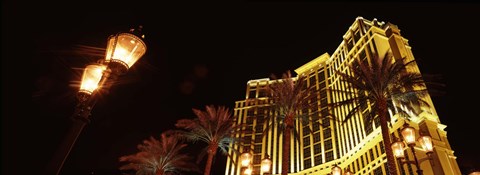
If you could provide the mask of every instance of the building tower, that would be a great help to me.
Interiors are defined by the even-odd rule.
[[[340,89],[345,87],[342,81],[338,81],[339,76],[335,74],[335,70],[345,68],[350,61],[357,59],[368,61],[373,59],[373,54],[383,55],[390,51],[396,59],[406,57],[408,61],[414,59],[408,40],[402,37],[397,26],[390,23],[379,22],[375,19],[371,21],[358,17],[343,37],[343,41],[331,56],[327,52],[295,70],[296,74],[307,76],[307,87],[316,86],[314,93],[317,93],[317,106],[298,112],[304,114],[309,114],[313,122],[307,123],[295,122],[299,135],[291,138],[289,174],[299,175],[316,174],[325,175],[331,172],[331,168],[336,164],[343,169],[347,168],[356,174],[365,174],[384,175],[388,174],[385,151],[383,143],[378,120],[370,125],[364,123],[363,114],[371,111],[370,106],[364,109],[345,123],[337,122],[329,118],[314,117],[333,113],[341,119],[345,117],[347,111],[340,108],[330,109],[327,104],[338,101],[341,97],[333,91],[328,91],[327,89]],[[236,136],[243,139],[244,145],[235,145],[236,150],[250,152],[253,156],[253,174],[260,174],[260,161],[268,155],[273,162],[271,174],[281,174],[282,136],[277,127],[272,127],[265,131],[268,116],[274,115],[275,111],[270,107],[272,102],[268,97],[266,91],[268,85],[276,82],[268,78],[251,80],[247,82],[246,95],[244,100],[236,101],[234,112],[238,123],[246,124],[246,132]],[[424,174],[442,175],[461,174],[454,155],[446,136],[445,125],[441,124],[430,97],[425,99],[431,106],[418,109],[420,113],[412,117],[409,124],[424,135],[430,135],[433,141],[434,149],[431,160],[427,160],[427,155],[421,152],[420,146],[415,146],[418,148],[416,156],[421,161],[420,166]],[[233,154],[227,160],[225,175],[241,175],[241,166],[234,163],[239,161],[239,155]],[[401,137],[400,131],[405,120],[393,114],[390,132],[397,137]],[[416,167],[410,164],[396,163],[400,174],[411,175],[415,174]],[[409,71],[419,71],[418,66],[409,67]],[[412,151],[407,151],[407,157],[413,160]]]

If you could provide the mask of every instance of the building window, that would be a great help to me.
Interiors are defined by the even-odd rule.
[[[261,153],[262,149],[262,146],[260,145],[254,145],[254,153]]]
[[[380,127],[380,119],[381,118],[377,117],[374,119],[375,127],[376,128]]]
[[[314,161],[315,165],[320,165],[322,162],[322,156],[320,155],[318,155],[314,157]]]
[[[328,118],[324,118],[322,121],[322,126],[325,127],[329,127],[330,125],[330,119]]]
[[[261,162],[261,155],[254,155],[253,162],[253,164],[260,164]]]
[[[317,144],[315,144],[314,147],[314,154],[317,154],[321,152],[321,144],[319,143]]]
[[[369,151],[371,160],[372,162],[375,158],[374,154],[373,149],[370,149]]]
[[[363,159],[364,155],[362,155],[361,157],[360,155],[360,160],[361,166],[359,167],[363,168],[365,166],[364,161],[364,157]]]
[[[249,99],[256,98],[256,89],[253,89],[249,91],[249,98],[251,98]]]
[[[325,150],[328,150],[332,149],[332,140],[330,139],[326,141],[325,142]]]
[[[383,142],[380,142],[380,146],[381,154],[384,154],[385,152],[384,146]]]
[[[251,142],[251,137],[249,134],[248,136],[244,136],[244,143],[246,144],[250,144]]]
[[[261,135],[255,135],[255,143],[262,143],[263,136]]]
[[[305,160],[304,161],[304,165],[305,169],[307,169],[311,167],[311,159],[309,158]]]
[[[266,89],[259,89],[259,93],[258,95],[259,99],[261,97],[267,97],[267,93]]]
[[[310,147],[306,147],[308,148],[304,148],[304,157],[307,157],[305,158],[310,157],[311,157]]]
[[[374,175],[383,175],[382,167],[381,166],[377,168],[374,170]]]
[[[354,44],[353,40],[351,37],[349,40],[348,38],[347,45],[347,49],[350,50],[353,48]]]
[[[307,125],[303,127],[303,134],[305,135],[310,134],[310,129],[308,125]]]
[[[255,128],[255,132],[258,133],[263,133],[263,125],[256,125]]]
[[[308,136],[303,139],[304,143],[304,146],[309,146],[310,144],[310,137]]]
[[[313,130],[314,132],[319,130],[320,128],[320,127],[318,122],[314,122],[313,125]]]
[[[323,130],[324,134],[324,138],[330,138],[331,136],[331,129],[329,128],[327,128]]]
[[[325,156],[326,158],[326,162],[332,161],[334,158],[334,156],[333,151],[328,151],[330,152],[326,152]]]
[[[320,133],[318,132],[314,134],[314,142],[319,142],[320,140]]]
[[[249,124],[253,124],[253,118],[254,117],[250,116],[248,118],[247,116],[246,123]]]

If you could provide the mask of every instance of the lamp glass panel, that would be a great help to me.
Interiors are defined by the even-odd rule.
[[[80,89],[80,91],[85,92],[90,94],[94,92],[99,86],[99,81],[101,80],[103,73],[104,70],[106,70],[106,66],[102,65],[98,65],[94,64],[96,65],[88,65],[85,69],[82,78]]]
[[[128,33],[120,33],[117,37],[116,44],[114,44],[113,53],[112,59],[116,61],[120,61],[128,65],[128,69],[145,54],[146,50],[146,46],[144,42],[138,37],[132,34]],[[112,51],[108,50],[107,49],[107,53]]]
[[[404,147],[403,142],[396,142],[391,145],[391,146],[395,157],[398,158],[402,158],[406,157],[404,155]]]
[[[423,136],[418,139],[420,140],[418,140],[424,150],[424,151],[429,152],[433,152],[433,147],[432,140],[430,136]]]
[[[402,129],[401,133],[403,137],[403,138],[408,145],[413,144],[415,144],[415,129],[412,127],[406,127]]]

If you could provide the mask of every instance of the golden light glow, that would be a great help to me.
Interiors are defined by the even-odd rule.
[[[251,175],[253,171],[253,169],[251,165],[249,166],[247,166],[249,167],[245,169],[244,174],[247,175]]]
[[[414,128],[409,126],[405,126],[402,130],[401,133],[403,137],[403,138],[408,145],[415,144],[415,130]]]
[[[129,68],[145,54],[146,50],[146,45],[141,39],[134,35],[129,33],[121,33],[116,36],[113,36],[109,38],[105,60],[108,61],[115,61],[125,63]]]
[[[430,136],[421,136],[418,140],[424,150],[424,151],[429,152],[433,152],[433,147],[432,140]]]
[[[264,173],[269,173],[271,168],[272,162],[269,158],[266,158],[262,160],[261,165],[261,172]]]
[[[342,170],[339,166],[335,165],[336,166],[332,167],[332,175],[341,175],[342,174]]]
[[[240,157],[240,159],[242,167],[246,167],[250,165],[252,157],[253,156],[249,153],[242,153]]]
[[[347,169],[344,175],[353,175],[353,171],[352,173],[349,169]]]
[[[90,94],[97,89],[99,85],[98,84],[103,74],[103,71],[106,70],[106,66],[102,65],[90,65],[85,68],[82,78],[81,86],[80,87],[80,91],[85,92]]]
[[[404,152],[404,146],[403,142],[398,141],[394,143],[391,146],[395,157],[398,158],[403,158],[405,157]]]

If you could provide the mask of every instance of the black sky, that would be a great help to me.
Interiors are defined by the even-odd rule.
[[[474,81],[478,79],[474,63],[478,57],[478,22],[480,3],[389,3],[369,2],[358,3],[270,2],[238,1],[234,3],[187,3],[137,2],[130,4],[123,2],[64,1],[56,2],[44,1],[25,4],[2,0],[2,174],[23,174],[27,171],[42,173],[69,126],[69,118],[74,110],[76,87],[70,86],[80,79],[81,69],[102,57],[86,54],[81,46],[104,48],[109,35],[143,24],[148,49],[146,55],[130,69],[129,73],[99,101],[92,112],[92,122],[84,129],[64,166],[63,174],[107,174],[116,170],[119,165],[117,157],[135,152],[137,144],[151,135],[158,137],[161,132],[173,128],[175,121],[181,118],[194,118],[191,108],[203,109],[206,104],[224,105],[233,109],[234,101],[244,99],[246,83],[250,79],[267,78],[273,73],[278,75],[288,70],[293,70],[326,52],[332,54],[342,40],[342,36],[358,15],[370,20],[374,18],[398,25],[403,36],[408,39],[421,71],[426,74],[441,74],[446,85],[445,95],[432,98],[442,123],[447,125],[448,138],[460,165],[465,168],[474,167],[480,168],[480,153],[471,136],[478,133],[476,102],[466,100],[478,98]],[[224,174],[225,157],[217,156],[213,174]],[[26,68],[27,60],[32,62]]]

